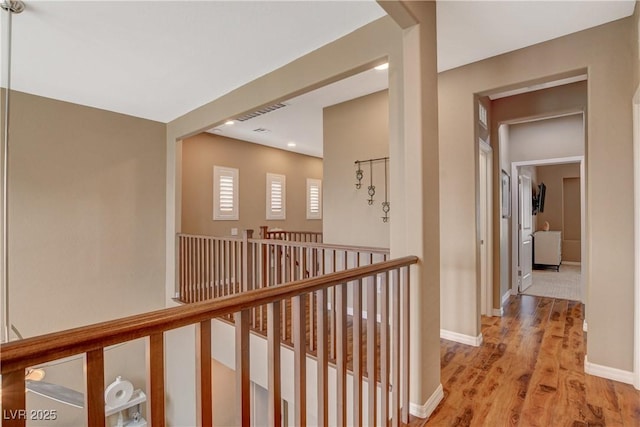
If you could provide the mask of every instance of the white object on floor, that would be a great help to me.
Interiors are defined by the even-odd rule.
[[[104,393],[105,397],[105,405],[113,408],[118,407],[128,402],[132,396],[134,388],[131,382],[122,379],[119,375],[114,382],[107,386]]]

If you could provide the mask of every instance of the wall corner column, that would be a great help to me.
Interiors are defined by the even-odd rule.
[[[439,195],[438,82],[437,70],[436,13],[435,2],[391,2],[379,1],[381,5],[403,30],[402,73],[397,73],[392,60],[390,67],[390,135],[401,135],[398,141],[390,140],[392,210],[394,214],[391,220],[391,253],[393,257],[412,254],[420,258],[418,267],[413,269],[411,280],[410,303],[410,375],[411,379],[410,390],[411,413],[422,418],[429,416],[442,398],[440,380],[440,216]],[[396,98],[395,93],[402,93],[402,99]]]

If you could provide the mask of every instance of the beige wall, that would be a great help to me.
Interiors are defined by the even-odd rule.
[[[322,231],[322,220],[306,220],[306,178],[322,179],[322,159],[212,134],[204,133],[183,140],[182,159],[182,229],[183,233],[223,236],[231,236],[231,228],[238,228],[240,236],[243,229],[253,229],[256,238],[259,234],[259,227],[266,224],[270,227],[298,231]],[[213,221],[213,165],[237,168],[239,172],[239,221]],[[266,173],[282,174],[286,176],[286,220],[266,220]]]
[[[384,162],[373,163],[373,184],[376,188],[373,206],[367,203],[370,174],[368,163],[363,165],[364,176],[361,188],[356,190],[355,168],[354,161],[385,157],[389,156],[388,101],[388,90],[366,96],[325,108],[323,117],[324,159],[324,241],[328,243],[382,247],[389,247],[389,222],[385,223],[380,219],[383,215],[381,203],[384,199]],[[388,213],[392,216],[392,210]]]
[[[575,192],[564,194],[563,178],[580,178],[580,167],[579,163],[568,164],[537,166],[537,182],[546,184],[546,193],[544,211],[537,214],[538,230],[546,220],[550,225],[550,230],[562,231],[562,261],[581,262],[580,251],[581,242],[580,235],[580,186],[578,185]],[[571,198],[567,201],[577,209],[571,211],[571,215],[565,216],[564,202],[567,197]],[[565,229],[569,231],[569,235],[565,234]]]
[[[22,93],[12,95],[10,154],[10,198],[9,233],[10,241],[10,320],[27,337],[157,309],[164,307],[164,281],[165,125],[155,122]],[[105,352],[105,381],[109,384],[118,374],[132,381],[135,387],[145,387],[145,348],[143,340]],[[81,359],[48,368],[46,380],[80,390],[84,389]],[[83,426],[84,412],[29,393],[29,407],[57,409],[59,415],[58,426]]]
[[[10,172],[10,299],[12,321],[27,337],[164,307],[162,279],[164,266],[164,148],[165,124],[20,93],[12,97]]]
[[[530,122],[509,125],[510,157],[511,162],[550,159],[584,155],[585,148],[583,114],[574,114],[568,116],[558,117]]]
[[[633,18],[627,18],[442,73],[439,77],[441,188],[441,260],[443,328],[474,336],[479,333],[477,306],[475,219],[475,166],[473,96],[517,86],[528,86],[533,82],[580,72],[587,68],[589,80],[587,155],[587,247],[590,264],[587,274],[587,312],[589,327],[588,357],[591,362],[628,371],[633,369],[633,332],[626,326],[633,322],[633,238],[629,231],[633,226],[631,186],[620,186],[621,182],[632,183],[632,145],[631,100],[634,90],[636,52],[632,51],[636,30]],[[610,265],[617,265],[614,272]],[[613,212],[609,206],[617,206]]]

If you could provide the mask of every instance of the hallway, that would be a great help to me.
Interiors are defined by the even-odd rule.
[[[505,308],[504,317],[482,317],[483,346],[476,348],[441,339],[442,382],[445,392],[445,399],[427,422],[414,419],[410,426],[584,426],[588,425],[609,426],[640,426],[640,393],[630,385],[586,375],[583,368],[586,338],[582,330],[583,304],[571,301],[522,295],[511,297]]]

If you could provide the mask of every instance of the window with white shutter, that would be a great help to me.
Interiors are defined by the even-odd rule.
[[[266,201],[266,220],[282,220],[286,219],[286,179],[285,175],[282,175],[267,173],[266,184],[266,192],[267,196]]]
[[[322,181],[318,179],[314,179],[308,178],[307,181],[307,216],[306,214],[307,219],[322,219]]]
[[[238,179],[239,174],[238,169],[218,166],[214,166],[213,187],[214,191],[213,200],[213,220],[239,220],[238,192]]]

